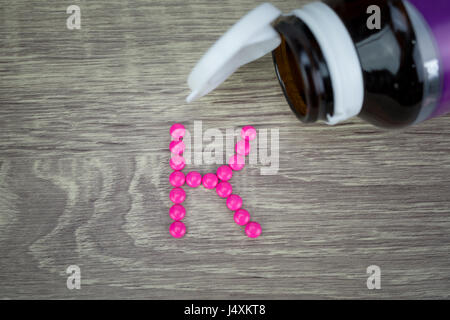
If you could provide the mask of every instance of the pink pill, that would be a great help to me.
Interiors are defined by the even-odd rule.
[[[225,181],[221,181],[223,182],[218,183],[216,187],[216,192],[220,197],[225,198],[226,198],[231,195],[232,191],[232,187],[231,184]]]
[[[185,166],[185,161],[184,157],[177,155],[173,155],[170,160],[170,166],[173,170],[177,171],[182,170]]]
[[[169,148],[172,153],[179,155],[183,154],[183,153],[185,150],[185,145],[183,141],[175,140],[174,140],[170,142]]]
[[[172,125],[170,129],[170,135],[174,138],[178,140],[178,139],[182,138],[185,134],[185,128],[182,124],[178,123],[176,123]]]
[[[240,196],[235,194],[232,194],[227,198],[226,203],[227,207],[231,210],[233,211],[237,210],[241,208],[243,202],[241,197]]]
[[[250,144],[248,140],[241,140],[237,142],[235,148],[237,154],[242,155],[244,156],[249,154],[250,152]]]
[[[183,172],[179,171],[175,171],[170,174],[169,179],[170,184],[175,187],[181,187],[185,182],[185,176]]]
[[[202,177],[201,174],[195,171],[190,171],[186,176],[186,184],[191,187],[195,188],[199,186],[200,185],[202,181]]]
[[[216,175],[212,173],[208,173],[204,175],[202,180],[203,186],[207,189],[211,189],[215,188],[218,182],[218,179]]]
[[[223,181],[227,181],[231,179],[233,174],[233,172],[231,168],[227,165],[223,165],[218,168],[216,173],[219,179]]]
[[[185,217],[186,211],[184,207],[180,204],[174,204],[169,210],[169,214],[172,219],[176,221],[180,221],[181,220]]]
[[[236,154],[232,156],[231,156],[228,163],[231,168],[236,171],[239,171],[243,169],[245,165],[245,159],[243,156]]]
[[[256,129],[254,127],[250,126],[244,126],[241,131],[241,137],[245,140],[250,140],[250,141],[255,139],[257,135]]]
[[[250,215],[248,211],[244,209],[238,209],[234,214],[234,220],[236,223],[237,224],[243,226],[247,224],[250,220]]]
[[[185,235],[186,231],[186,227],[183,222],[179,221],[174,221],[170,226],[169,231],[172,236],[176,238],[181,238]]]
[[[185,200],[186,196],[186,195],[185,191],[181,188],[177,187],[172,189],[169,196],[171,201],[176,204],[180,204],[181,203]]]
[[[262,232],[262,229],[259,223],[255,222],[249,222],[245,228],[245,232],[249,238],[255,238],[259,237]]]

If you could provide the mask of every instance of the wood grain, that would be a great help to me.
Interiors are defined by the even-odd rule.
[[[0,299],[68,298],[155,298],[172,299],[195,298],[255,298],[271,299],[327,298],[398,299],[449,298],[450,276],[450,117],[442,117],[402,131],[386,132],[355,119],[334,128],[321,124],[309,126],[299,123],[288,108],[275,77],[270,55],[241,69],[216,91],[192,104],[185,104],[187,75],[202,53],[241,15],[257,5],[253,0],[230,1],[136,1],[12,1],[1,0],[0,25]],[[201,120],[204,129],[217,128],[223,131],[250,123],[260,129],[279,129],[279,172],[275,175],[260,175],[260,165],[252,165],[233,177],[234,188],[243,198],[254,219],[263,224],[263,236],[256,240],[247,239],[223,204],[212,191],[187,189],[187,235],[179,241],[169,236],[168,129],[174,121],[181,121],[191,130],[195,120]],[[65,10],[69,4],[79,4],[82,14],[82,30],[67,30]],[[372,291],[366,288],[366,267],[374,264],[381,267],[383,289]],[[67,290],[65,269],[73,263],[81,267],[81,290]],[[272,2],[286,12],[309,1],[288,0]],[[192,166],[203,173],[213,170],[214,165]]]

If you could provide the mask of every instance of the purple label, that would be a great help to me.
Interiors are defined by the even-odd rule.
[[[422,15],[428,24],[433,35],[434,35],[439,52],[442,71],[442,95],[439,104],[431,117],[435,117],[450,112],[450,0],[409,0],[409,2],[415,6]]]

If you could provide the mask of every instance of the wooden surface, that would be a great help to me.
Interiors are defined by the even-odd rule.
[[[184,100],[188,92],[186,81],[189,71],[205,50],[239,17],[257,4],[254,0],[226,1],[105,1],[1,1],[0,25],[0,298],[162,298],[167,299],[196,298],[376,298],[449,298],[450,284],[450,116],[436,119],[403,131],[386,132],[356,119],[333,128],[322,124],[307,126],[297,121],[286,104],[276,79],[270,55],[244,67],[212,94],[188,106]],[[195,120],[203,120],[203,129],[216,128],[223,130],[251,124],[260,129],[280,129],[280,167],[277,175],[262,176],[259,165],[252,165],[233,177],[233,185],[254,217],[263,227],[263,235],[257,240],[247,239],[224,205],[212,191],[187,189],[187,236],[180,240],[169,237],[168,128],[174,121],[182,121],[191,131]],[[80,5],[82,14],[81,30],[67,30],[65,9],[71,4]],[[67,290],[65,269],[73,263],[81,267],[81,290]],[[366,269],[370,264],[381,267],[381,290],[368,290]],[[286,13],[306,1],[272,1]],[[204,174],[216,165],[191,166]]]

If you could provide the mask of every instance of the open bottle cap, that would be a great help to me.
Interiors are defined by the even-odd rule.
[[[241,66],[258,59],[263,56],[272,51],[280,45],[281,39],[279,35],[270,24],[274,21],[281,15],[281,11],[269,3],[264,3],[251,11],[230,28],[204,55],[193,69],[188,78],[188,84],[191,90],[190,95],[186,98],[187,102],[193,101],[207,94],[216,88]]]

